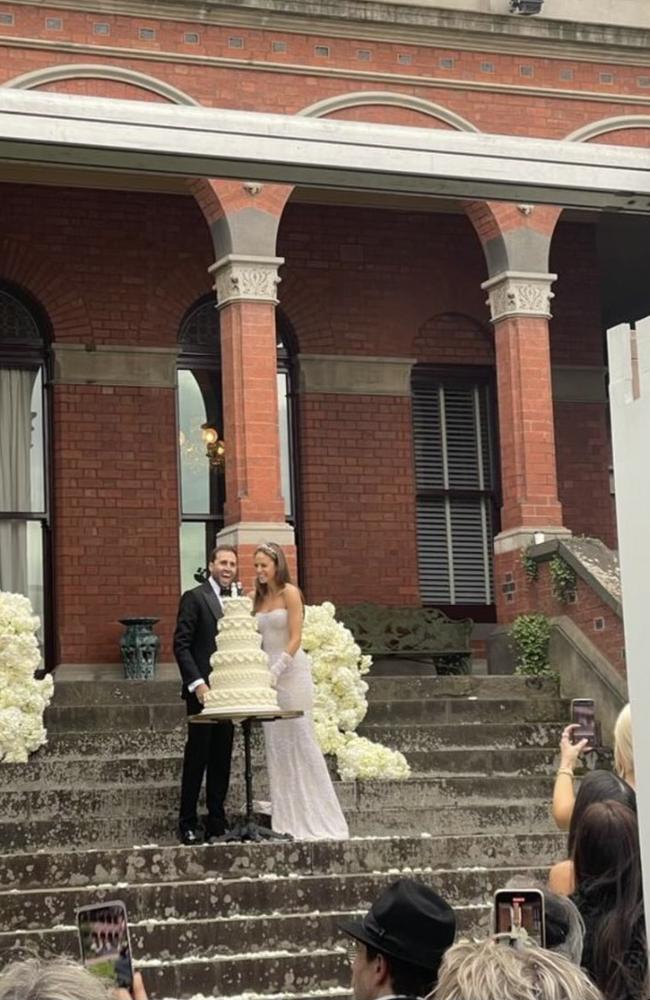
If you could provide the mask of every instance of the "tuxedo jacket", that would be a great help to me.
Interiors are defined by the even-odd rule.
[[[181,597],[173,643],[174,654],[179,667],[182,679],[182,698],[195,700],[195,696],[187,691],[188,685],[199,679],[207,682],[211,671],[209,660],[216,648],[215,640],[218,620],[223,616],[222,606],[210,583],[206,582],[184,593]]]

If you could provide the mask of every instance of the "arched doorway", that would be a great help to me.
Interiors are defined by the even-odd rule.
[[[180,326],[179,336],[177,416],[181,523],[180,540],[181,585],[183,590],[193,586],[205,567],[217,534],[222,527],[225,496],[224,463],[207,458],[203,429],[212,428],[220,438],[223,432],[223,417],[219,315],[213,295],[201,299],[189,309]],[[295,348],[293,334],[284,316],[278,310],[277,327],[277,387],[282,488],[287,521],[295,525],[294,423],[292,377]],[[226,462],[228,445],[226,440],[224,458]]]

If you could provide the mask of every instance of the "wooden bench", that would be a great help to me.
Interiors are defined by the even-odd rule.
[[[470,619],[452,620],[439,610],[413,607],[387,607],[367,602],[354,605],[338,607],[336,616],[352,633],[362,652],[371,656],[375,659],[393,657],[403,659],[432,660],[437,674],[468,674],[471,668],[471,649],[470,642],[473,623]]]

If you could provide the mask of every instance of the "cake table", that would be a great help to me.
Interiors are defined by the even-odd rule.
[[[291,840],[290,835],[279,833],[254,822],[253,815],[252,765],[251,756],[251,728],[254,721],[268,722],[298,718],[304,714],[302,710],[283,710],[279,708],[261,712],[252,712],[247,715],[226,710],[211,709],[189,717],[189,723],[204,725],[231,721],[235,724],[240,723],[243,735],[245,763],[245,778],[246,812],[244,821],[239,823],[224,836],[224,841],[234,841]]]

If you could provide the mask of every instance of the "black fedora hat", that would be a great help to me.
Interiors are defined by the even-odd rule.
[[[422,883],[409,879],[400,879],[392,884],[379,896],[363,919],[359,921],[349,920],[340,922],[339,927],[344,933],[386,955],[421,968],[437,972],[443,954],[454,941],[456,926],[455,914],[451,906],[432,889]]]

